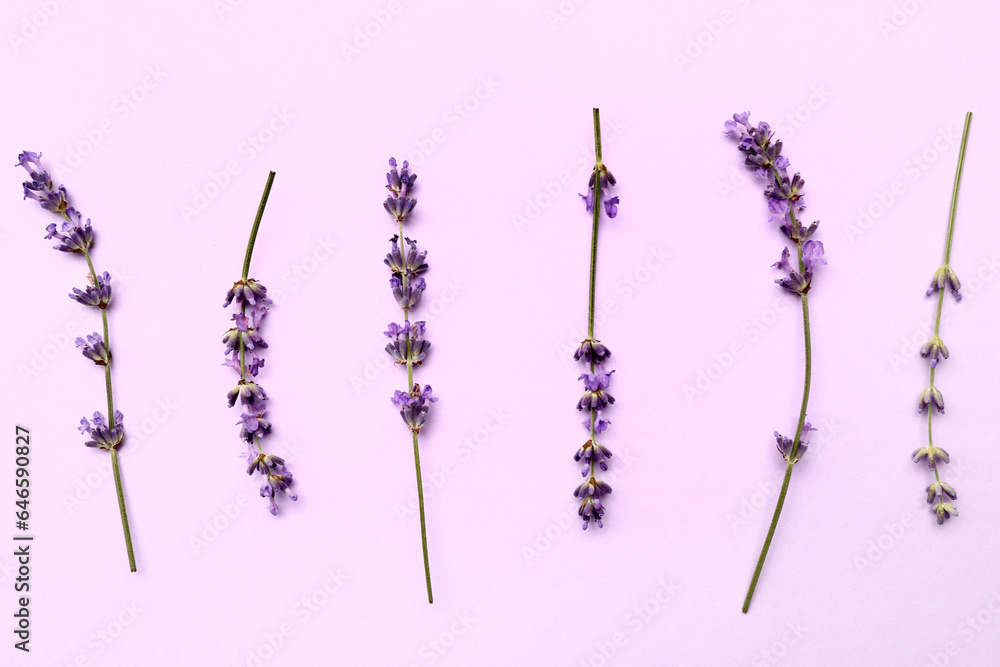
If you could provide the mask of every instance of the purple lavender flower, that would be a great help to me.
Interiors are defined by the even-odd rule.
[[[393,341],[386,345],[385,350],[393,359],[396,364],[405,365],[409,362],[413,365],[421,365],[428,353],[431,343],[423,338],[425,331],[425,321],[418,321],[412,324],[406,320],[403,326],[391,322],[385,335]]]
[[[602,496],[609,494],[613,491],[609,485],[592,475],[589,479],[582,483],[574,492],[575,497],[581,498],[582,502],[577,514],[583,519],[583,530],[586,530],[592,519],[599,527],[603,528],[602,520],[604,511],[601,501]],[[588,469],[593,470],[593,459]],[[607,456],[610,457],[610,451]]]
[[[803,262],[807,272],[811,273],[816,266],[827,264],[824,254],[824,247],[821,241],[808,240],[803,245],[802,253],[803,257]]]
[[[947,359],[949,355],[947,347],[941,338],[934,334],[921,348],[921,357],[930,359],[930,365],[933,369],[940,363],[941,359]]]
[[[229,407],[233,407],[238,400],[242,409],[238,423],[240,427],[239,438],[247,444],[245,454],[248,464],[247,475],[258,473],[264,478],[260,491],[261,496],[268,499],[268,510],[273,516],[278,514],[277,497],[283,493],[293,502],[299,497],[289,491],[294,479],[286,467],[284,459],[267,453],[264,449],[264,439],[271,434],[272,424],[266,416],[268,398],[263,388],[250,378],[255,377],[264,365],[263,350],[269,346],[261,337],[260,329],[272,302],[267,296],[267,288],[248,275],[254,244],[275,174],[270,172],[260,206],[251,233],[245,257],[243,275],[226,294],[224,308],[234,303],[238,310],[230,316],[235,325],[227,331],[223,338],[226,356],[225,366],[232,368],[239,376],[239,382],[227,395]]]
[[[97,307],[101,309],[106,309],[110,303],[112,292],[111,283],[111,275],[106,271],[95,279],[93,284],[88,286],[82,291],[77,288],[73,288],[69,297],[86,306]]]
[[[105,384],[110,423],[100,412],[95,412],[92,422],[84,418],[80,430],[91,437],[85,444],[109,452],[113,469],[123,531],[131,571],[136,572],[136,566],[121,478],[118,450],[124,439],[121,412],[113,409],[114,401],[110,363],[112,358],[107,310],[111,300],[111,278],[108,272],[97,274],[90,252],[95,240],[95,235],[89,219],[85,221],[79,211],[70,205],[68,193],[64,185],[56,186],[41,162],[41,153],[24,151],[19,156],[17,165],[27,171],[30,180],[23,182],[23,198],[35,201],[45,210],[58,216],[61,222],[47,225],[45,238],[58,241],[52,248],[66,253],[82,255],[87,264],[89,286],[82,290],[73,287],[69,297],[86,306],[96,307],[101,313],[104,334],[93,333],[85,338],[77,338],[76,343],[85,357],[104,368]]]
[[[944,265],[937,270],[925,295],[930,296],[940,290],[944,290],[947,285],[956,301],[960,301],[963,298],[959,291],[961,287],[959,279],[952,268],[948,265]]]
[[[103,414],[94,411],[92,421],[85,417],[81,418],[80,432],[90,436],[89,440],[83,443],[87,446],[111,451],[119,448],[124,440],[123,415],[119,410],[114,412],[115,422],[114,426],[110,426]]]
[[[238,280],[227,293],[223,306],[227,307],[235,300],[238,306],[242,307],[245,303],[253,306],[257,305],[258,300],[265,305],[271,305],[272,301],[266,296],[266,287],[255,280],[251,278]]]
[[[942,500],[932,507],[932,511],[936,513],[937,522],[939,525],[943,524],[946,520],[952,516],[958,516],[959,513],[953,504],[945,502]]]
[[[771,265],[772,268],[777,268],[783,271],[792,272],[793,270],[789,261],[790,253],[787,247],[783,247],[781,256],[779,260]]]
[[[390,240],[391,248],[384,261],[394,276],[401,278],[404,272],[410,279],[426,271],[429,267],[425,260],[427,253],[418,251],[416,241],[409,238],[404,238],[408,248],[404,251],[399,243],[399,235],[394,235]]]
[[[426,281],[421,277],[416,277],[408,281],[404,281],[394,275],[390,279],[390,285],[394,297],[401,308],[407,311],[415,306],[418,302],[423,291],[426,287]]]
[[[107,366],[111,361],[111,355],[105,344],[103,339],[99,333],[95,332],[87,336],[86,341],[83,337],[78,337],[75,342],[77,347],[81,349],[82,354],[96,364],[102,366]]]
[[[611,356],[611,351],[598,340],[591,338],[586,338],[581,344],[574,354],[574,360],[579,361],[582,359],[589,363],[601,364]]]
[[[805,453],[808,447],[808,441],[800,437],[800,441],[799,446],[795,449],[793,440],[783,436],[777,431],[773,432],[777,442],[777,448],[783,459],[788,463],[793,464],[799,461]],[[807,430],[803,427],[803,434]],[[792,456],[793,448],[795,453]]]
[[[939,413],[944,413],[944,402],[942,393],[935,386],[931,385],[922,391],[918,404],[918,414],[922,414],[931,406],[935,407]]]
[[[603,495],[611,493],[611,487],[597,478],[597,469],[607,471],[612,452],[596,438],[607,430],[611,422],[603,416],[603,410],[616,401],[608,391],[613,371],[605,371],[603,365],[611,356],[611,351],[596,338],[594,332],[595,317],[596,269],[599,224],[602,203],[606,215],[610,220],[618,215],[619,196],[610,196],[609,190],[618,183],[603,161],[601,142],[599,109],[593,110],[596,161],[588,182],[588,193],[580,196],[584,199],[586,210],[592,214],[591,262],[588,319],[588,335],[574,353],[574,360],[583,362],[589,372],[581,373],[577,379],[584,381],[585,391],[577,403],[577,409],[589,413],[581,423],[590,437],[576,453],[575,460],[585,462],[582,475],[589,478],[573,494],[582,501],[578,513],[583,521],[582,529],[586,530],[592,520],[601,528],[604,509],[601,499]]]
[[[30,198],[38,202],[44,209],[61,216],[67,211],[68,203],[67,191],[63,185],[55,188],[49,173],[42,167],[40,159],[43,154],[25,151],[20,154],[17,166],[21,166],[28,172],[30,180],[23,183],[24,199]]]
[[[387,175],[387,188],[390,192],[384,203],[384,208],[397,222],[402,223],[414,208],[417,202],[416,198],[410,197],[408,192],[415,182],[417,177],[408,173],[408,162],[404,160],[402,171],[397,171],[397,165],[394,158],[390,158],[389,162],[391,170]]]
[[[237,424],[241,425],[240,438],[248,442],[254,442],[255,437],[260,439],[271,432],[271,423],[264,417],[267,407],[265,401],[259,401],[251,406],[244,406],[247,411],[241,414],[241,419]]]
[[[268,509],[272,515],[277,516],[278,512],[278,507],[275,496],[279,493],[285,493],[291,501],[297,501],[298,495],[288,492],[293,480],[293,475],[283,466],[279,466],[275,469],[266,469],[266,478],[260,489],[260,496],[267,498],[269,502]]]
[[[607,460],[611,458],[612,454],[610,450],[604,446],[592,440],[588,440],[578,451],[574,457],[575,461],[584,461],[586,466],[583,470],[583,476],[586,476],[590,469],[590,464],[593,463],[597,465],[604,471],[608,471]]]
[[[785,274],[774,282],[801,299],[806,351],[806,379],[803,389],[802,407],[797,428],[799,442],[774,432],[778,451],[786,462],[785,482],[782,487],[766,542],[761,552],[743,607],[744,614],[748,611],[786,495],[794,464],[799,462],[809,443],[800,437],[814,429],[804,420],[808,402],[812,363],[808,303],[808,293],[812,286],[816,268],[827,263],[823,242],[810,240],[817,230],[819,222],[803,225],[800,218],[805,209],[803,193],[805,182],[799,172],[789,176],[790,161],[782,153],[782,142],[774,138],[773,131],[767,123],[761,122],[754,126],[749,122],[749,112],[734,114],[731,120],[725,121],[725,134],[737,141],[737,148],[744,156],[744,162],[764,184],[763,193],[767,201],[769,219],[792,245],[783,245],[779,260],[770,265]]]
[[[60,242],[52,248],[65,252],[85,254],[93,244],[94,236],[90,220],[83,223],[79,212],[73,208],[69,208],[64,211],[67,220],[58,227],[53,223],[48,225],[46,229],[47,233],[45,239],[55,239]]]
[[[949,454],[942,448],[929,444],[929,445],[919,448],[913,452],[912,457],[914,462],[918,463],[926,459],[928,467],[933,469],[937,467],[938,460],[944,463],[949,463],[950,459]]]
[[[957,499],[957,494],[952,486],[942,481],[938,480],[930,484],[927,488],[927,500],[928,504],[932,504],[936,496],[947,497],[952,500]]]
[[[605,372],[599,367],[595,373],[582,373],[578,379],[584,380],[585,390],[583,397],[578,401],[577,410],[599,410],[615,402],[614,397],[605,391],[610,386],[610,376],[616,371]]]
[[[587,212],[593,211],[596,191],[595,186],[598,180],[597,175],[600,174],[600,181],[602,194],[608,191],[610,187],[615,186],[617,181],[604,164],[600,163],[600,157],[598,157],[598,164],[592,172],[588,184],[588,193],[585,195],[579,194],[580,197],[584,199]],[[618,196],[613,196],[603,201],[608,218],[614,218],[617,216],[618,206],[620,200]]]
[[[258,347],[263,348],[268,347],[259,334],[259,328],[268,309],[264,307],[256,307],[251,309],[249,317],[243,312],[233,313],[232,318],[236,326],[230,329],[222,339],[228,352],[238,351],[239,349],[256,351]]]
[[[390,157],[386,188],[389,192],[383,208],[392,216],[399,232],[390,239],[391,248],[384,261],[390,272],[389,285],[396,302],[403,311],[403,324],[390,323],[384,334],[391,340],[384,348],[395,363],[407,369],[408,391],[395,390],[391,400],[412,435],[425,574],[428,602],[432,604],[433,600],[427,543],[425,511],[419,453],[418,436],[427,422],[430,405],[439,399],[432,395],[431,386],[416,384],[413,380],[413,367],[423,365],[432,344],[425,339],[426,325],[425,321],[410,322],[409,311],[417,305],[427,284],[421,274],[427,271],[426,252],[418,249],[416,241],[404,236],[403,224],[418,202],[410,193],[418,176],[409,172],[409,164],[404,160],[402,170],[398,170],[396,160]]]
[[[804,274],[800,274],[792,269],[786,278],[775,279],[775,282],[787,290],[801,296],[806,294],[809,290],[811,285],[812,272],[807,270]]]
[[[431,403],[439,401],[437,397],[432,396],[432,389],[430,385],[422,387],[418,384],[414,384],[412,390],[408,393],[397,390],[391,398],[392,403],[400,409],[400,414],[404,422],[414,434],[418,434],[425,424]]]

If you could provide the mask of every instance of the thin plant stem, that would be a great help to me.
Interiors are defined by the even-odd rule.
[[[243,280],[247,280],[249,272],[249,267],[256,238],[269,195],[275,176],[275,172],[270,171],[254,222],[248,243],[243,268],[242,276]]]
[[[121,476],[119,460],[117,449],[110,450],[116,490],[130,570],[132,573],[137,571]],[[104,370],[108,415],[109,430],[115,429],[116,424],[112,380],[110,363],[104,366]],[[101,308],[104,342],[109,354],[113,359],[113,354],[110,339],[108,316],[106,308]],[[89,252],[85,247],[83,254],[88,266],[92,283],[96,286],[98,285],[97,273]],[[63,217],[69,222],[69,216],[63,212]]]
[[[972,112],[967,112],[965,120],[959,158],[953,188],[949,217],[949,224],[947,238],[945,256],[945,264],[949,264],[953,237],[959,190],[963,171],[967,145],[972,116]]]
[[[433,605],[433,598],[427,538],[424,498],[417,431],[411,429],[414,456],[421,530],[421,537],[428,602]],[[406,362],[409,393],[412,393],[414,385],[413,378],[413,364],[411,356],[411,336],[407,333],[407,347]],[[401,257],[405,258],[406,254],[403,243],[403,229],[402,220],[400,220],[398,242]],[[405,295],[408,281],[407,271],[403,268],[402,275],[402,290]],[[409,308],[403,308],[404,316],[404,323],[409,323]]]
[[[781,488],[772,519],[742,608],[743,613],[747,613],[784,505],[806,417],[811,384],[812,356],[810,321],[807,294],[801,294],[805,351],[805,367],[803,393],[798,421],[792,448],[790,452]],[[800,274],[805,274],[801,240],[795,240]],[[795,224],[794,211],[790,209],[789,214]]]
[[[595,140],[596,167],[594,173],[595,182],[594,187],[593,220],[590,265],[588,324],[588,337],[592,339],[594,334],[596,275],[600,204],[602,195],[601,188],[601,178],[602,156],[599,109],[594,107],[593,113]]]

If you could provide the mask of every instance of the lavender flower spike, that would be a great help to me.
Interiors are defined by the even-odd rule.
[[[110,365],[112,360],[108,312],[112,291],[110,273],[97,273],[90,252],[95,240],[95,235],[89,219],[84,222],[81,213],[70,205],[68,193],[64,185],[56,186],[41,162],[41,153],[25,152],[20,153],[17,165],[27,171],[29,180],[23,182],[24,199],[31,199],[39,203],[42,209],[58,216],[61,222],[47,225],[45,239],[56,239],[54,249],[73,255],[81,255],[87,264],[89,285],[83,289],[73,288],[68,297],[85,306],[97,308],[101,314],[103,334],[95,332],[85,338],[76,338],[76,344],[84,356],[103,368],[108,412],[108,418],[96,411],[91,422],[85,417],[81,422],[80,432],[90,437],[84,445],[109,452],[111,460],[130,571],[136,572],[136,565],[122,483],[118,451],[124,440],[123,418],[121,412],[114,409],[114,398]]]
[[[611,422],[603,416],[604,411],[616,401],[608,391],[614,370],[605,372],[603,365],[610,359],[611,351],[595,337],[594,327],[595,319],[596,265],[601,204],[609,220],[618,216],[619,196],[606,196],[617,181],[602,160],[601,133],[599,111],[596,107],[593,111],[596,161],[588,183],[588,193],[582,196],[587,211],[592,213],[591,254],[589,289],[588,336],[574,353],[574,360],[583,362],[588,371],[578,375],[584,384],[584,393],[577,403],[578,410],[587,412],[587,417],[581,422],[590,437],[574,456],[574,461],[586,463],[581,475],[588,479],[575,490],[574,496],[582,500],[578,513],[582,520],[582,527],[585,531],[592,521],[599,527],[603,527],[604,507],[601,498],[613,491],[607,483],[599,479],[597,470],[607,471],[612,452],[605,445],[598,442],[597,437],[608,429]]]
[[[384,347],[397,366],[405,366],[408,380],[407,391],[396,390],[390,400],[399,412],[404,423],[411,432],[416,476],[424,567],[428,602],[433,604],[433,596],[429,561],[424,501],[419,451],[419,434],[427,423],[431,404],[439,399],[432,395],[431,385],[414,384],[413,371],[426,360],[431,344],[425,337],[426,325],[424,321],[410,322],[410,310],[417,306],[426,283],[422,275],[428,268],[425,251],[419,251],[416,240],[404,236],[403,225],[418,201],[409,194],[418,176],[409,172],[409,165],[404,160],[401,171],[395,159],[389,158],[390,171],[386,174],[388,195],[383,205],[398,226],[398,233],[390,238],[390,251],[383,261],[390,270],[389,287],[403,314],[403,325],[392,322],[384,333],[391,341]]]
[[[787,243],[783,245],[780,259],[771,265],[783,274],[774,282],[801,300],[805,341],[805,377],[800,411],[794,438],[788,438],[774,431],[778,450],[787,467],[774,515],[754,572],[742,609],[745,614],[748,610],[783,506],[794,465],[800,461],[807,450],[808,442],[803,436],[815,428],[805,421],[811,382],[812,354],[808,300],[808,294],[813,286],[816,269],[828,263],[823,243],[812,239],[819,225],[818,221],[805,225],[799,219],[805,208],[803,201],[804,180],[799,173],[788,176],[790,161],[782,153],[782,142],[776,139],[770,126],[763,122],[753,125],[749,122],[749,112],[736,113],[731,120],[725,122],[725,134],[737,141],[737,148],[745,156],[744,161],[765,184],[764,190],[770,219],[791,245],[791,251]]]
[[[278,498],[283,494],[293,501],[299,499],[291,490],[293,476],[286,468],[284,459],[264,452],[263,440],[271,434],[272,426],[266,415],[268,396],[253,379],[264,364],[262,350],[268,347],[260,333],[261,326],[272,302],[264,285],[248,277],[253,248],[275,175],[272,170],[269,175],[253,226],[245,256],[242,276],[225,295],[224,308],[234,303],[238,310],[231,317],[235,325],[222,338],[228,360],[224,363],[239,374],[239,381],[227,396],[229,407],[233,407],[238,400],[241,408],[239,438],[247,445],[244,454],[248,464],[247,475],[259,473],[263,479],[259,494],[268,501],[267,509],[273,516],[279,513]]]
[[[940,335],[945,287],[949,288],[956,301],[961,300],[959,280],[950,264],[958,196],[972,117],[971,112],[966,114],[957,168],[953,187],[943,265],[936,271],[926,295],[930,296],[936,294],[936,315],[934,332],[921,349],[921,356],[929,360],[929,385],[922,391],[918,404],[918,413],[927,415],[927,445],[913,451],[913,460],[918,463],[926,460],[928,467],[934,472],[934,480],[927,488],[927,500],[939,526],[952,516],[958,516],[958,510],[947,500],[954,500],[957,496],[953,488],[941,480],[939,464],[947,464],[950,460],[948,452],[932,443],[933,406],[940,413],[944,413],[944,403],[942,394],[935,384],[935,377],[941,361],[949,358],[949,351]]]

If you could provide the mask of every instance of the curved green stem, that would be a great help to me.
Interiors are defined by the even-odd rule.
[[[972,116],[972,112],[967,112],[964,125],[959,157],[953,188],[949,217],[949,222],[945,254],[945,265],[949,264],[951,251],[959,190],[961,180],[964,167],[964,163]]]
[[[805,367],[803,392],[799,416],[792,448],[789,455],[785,473],[776,506],[742,609],[743,613],[747,613],[784,505],[805,422],[811,385],[812,354],[810,321],[808,303],[808,297],[805,293],[801,295],[805,352]],[[797,259],[800,273],[805,273],[801,241],[796,240]],[[789,215],[795,223],[794,211],[790,210]]]
[[[275,172],[270,171],[254,222],[248,244],[242,274],[242,279],[247,281],[251,258],[258,230],[275,176]]]

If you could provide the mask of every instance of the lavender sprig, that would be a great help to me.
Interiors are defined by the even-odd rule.
[[[578,513],[583,521],[582,527],[585,531],[592,520],[602,528],[604,511],[602,497],[612,492],[611,486],[598,478],[597,467],[606,472],[612,452],[597,440],[597,436],[606,430],[611,423],[603,415],[604,410],[616,399],[607,391],[613,371],[604,371],[604,362],[612,356],[610,350],[597,339],[594,332],[597,254],[600,213],[602,202],[608,218],[615,218],[618,211],[619,197],[615,196],[602,200],[604,195],[617,181],[602,161],[602,152],[599,109],[595,108],[593,114],[596,162],[588,183],[588,193],[582,196],[587,210],[593,212],[590,266],[588,319],[588,336],[573,355],[575,360],[584,362],[590,371],[581,374],[578,379],[584,382],[585,390],[576,407],[589,415],[581,424],[589,433],[589,438],[573,457],[576,462],[585,462],[581,475],[587,479],[574,490],[574,496],[582,500]]]
[[[789,160],[781,154],[783,143],[779,140],[772,141],[773,134],[769,125],[761,121],[756,127],[748,123],[749,112],[737,114],[725,123],[726,135],[735,138],[739,143],[738,149],[745,154],[745,162],[766,183],[764,193],[767,199],[771,222],[776,223],[784,236],[792,243],[797,261],[793,264],[787,244],[782,250],[780,259],[772,265],[786,275],[775,280],[781,287],[799,297],[802,305],[805,354],[805,374],[802,400],[794,438],[789,439],[776,431],[777,448],[786,464],[786,470],[774,513],[742,609],[743,613],[747,613],[782,510],[794,466],[804,455],[809,442],[803,436],[816,429],[805,421],[811,384],[812,354],[808,296],[816,268],[827,263],[823,243],[809,239],[817,231],[818,221],[805,226],[798,220],[805,207],[802,201],[804,182],[799,173],[788,176]]]
[[[268,347],[260,335],[260,327],[272,301],[267,296],[266,286],[247,276],[257,233],[275,176],[273,170],[269,175],[252,229],[246,252],[241,279],[228,291],[223,306],[228,307],[234,302],[240,309],[231,316],[235,325],[223,337],[227,358],[224,364],[234,369],[240,376],[238,383],[228,394],[229,407],[233,407],[239,400],[242,412],[237,423],[240,427],[240,437],[246,444],[247,475],[257,472],[264,478],[260,490],[260,496],[268,499],[268,509],[273,516],[278,514],[277,496],[283,493],[293,501],[299,498],[289,490],[294,480],[282,458],[265,452],[261,441],[271,433],[272,426],[266,415],[268,398],[263,389],[253,380],[264,365],[262,350]]]
[[[935,373],[941,360],[949,358],[949,352],[940,336],[940,329],[945,289],[949,288],[956,301],[961,300],[960,283],[950,263],[958,196],[972,116],[969,111],[966,116],[951,200],[944,261],[941,267],[936,271],[926,295],[930,296],[937,291],[937,303],[934,333],[921,349],[921,356],[929,359],[929,385],[922,391],[918,404],[918,413],[927,413],[928,444],[914,451],[912,456],[915,463],[926,460],[927,465],[934,471],[935,480],[927,488],[927,502],[932,505],[931,510],[935,515],[939,526],[952,516],[958,516],[958,511],[950,501],[958,498],[954,488],[940,479],[939,463],[949,463],[950,457],[947,451],[933,444],[932,431],[932,421],[934,409],[944,414],[944,401],[942,393],[935,385]]]
[[[83,256],[89,269],[88,279],[91,284],[82,290],[74,287],[69,297],[86,306],[98,308],[102,315],[103,335],[96,332],[84,338],[77,338],[76,343],[85,357],[104,369],[107,404],[107,420],[101,412],[95,412],[91,421],[84,417],[81,421],[80,432],[90,437],[85,445],[108,451],[111,459],[130,570],[136,572],[136,566],[121,478],[118,450],[124,441],[123,414],[114,408],[111,368],[112,359],[107,310],[112,298],[111,275],[107,272],[98,274],[93,264],[90,251],[95,239],[90,220],[84,221],[80,213],[70,205],[66,188],[62,184],[57,188],[41,163],[41,153],[25,152],[20,153],[18,165],[29,173],[29,180],[23,183],[24,199],[30,198],[38,202],[42,208],[62,218],[62,225],[48,224],[46,238],[58,241],[53,249]]]
[[[422,364],[432,343],[425,339],[426,322],[422,321],[410,322],[409,311],[417,305],[426,286],[422,274],[427,270],[426,251],[418,251],[416,240],[403,237],[403,223],[418,201],[409,194],[418,176],[409,172],[408,162],[404,161],[400,171],[395,158],[389,158],[390,171],[386,175],[389,194],[382,205],[398,225],[398,233],[390,239],[391,248],[384,261],[391,271],[389,282],[393,295],[403,312],[403,324],[390,323],[385,334],[390,340],[385,349],[397,365],[406,365],[408,384],[408,391],[396,391],[391,398],[392,403],[397,407],[404,422],[411,432],[416,475],[423,555],[428,602],[433,604],[433,598],[427,540],[424,501],[418,439],[418,435],[426,423],[431,404],[439,399],[433,396],[431,386],[415,384],[413,378],[413,367]]]

